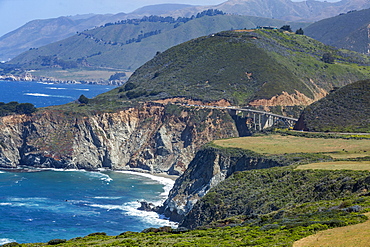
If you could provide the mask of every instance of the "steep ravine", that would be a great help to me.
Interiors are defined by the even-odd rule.
[[[168,198],[160,209],[159,212],[164,214],[172,220],[181,222],[190,211],[198,200],[199,200],[211,189],[237,171],[243,171],[247,170],[269,168],[284,165],[262,156],[251,151],[238,149],[230,149],[218,148],[207,145],[199,151],[189,165],[187,170],[177,179],[174,186],[170,192]]]
[[[166,173],[174,175],[179,175],[183,173],[199,148],[204,144],[215,139],[239,136],[233,121],[228,113],[222,110],[217,110],[189,108],[174,105],[148,104],[112,113],[86,114],[86,115],[63,112],[51,109],[40,111],[31,116],[21,115],[8,116],[0,118],[0,166],[4,168],[14,168],[20,165],[39,167],[94,169],[100,168],[123,169],[146,171],[153,173]]]

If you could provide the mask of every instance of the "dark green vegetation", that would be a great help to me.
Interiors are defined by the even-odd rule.
[[[283,92],[294,94],[298,92],[304,94],[307,98],[314,99],[322,90],[329,91],[334,87],[342,86],[358,80],[367,78],[370,74],[370,68],[364,65],[370,65],[370,58],[364,55],[327,46],[306,36],[275,30],[259,30],[251,31],[242,30],[223,32],[196,39],[171,48],[164,52],[157,55],[151,60],[139,68],[128,81],[135,85],[135,89],[127,90],[123,89],[115,90],[101,96],[113,98],[118,96],[122,99],[134,99],[145,100],[179,96],[210,101],[225,99],[237,105],[245,105],[254,100],[261,99],[268,99]],[[322,58],[325,53],[330,53],[335,60],[334,64],[325,63]]]
[[[14,113],[19,114],[30,114],[36,111],[36,109],[34,105],[30,103],[23,103],[13,102],[15,101],[7,103],[1,102],[0,103],[0,116],[4,116],[14,114]]]
[[[363,53],[369,54],[369,47],[370,39],[368,36],[368,25],[370,25],[370,9],[367,9],[359,11],[351,11],[346,14],[342,14],[338,16],[327,19],[322,20],[315,23],[311,25],[304,29],[306,35],[307,35],[326,44],[334,46],[338,48],[343,48]]]
[[[345,171],[339,172],[315,171],[295,171],[291,168],[286,167],[236,173],[213,190],[200,201],[202,212],[213,211],[215,216],[211,218],[216,220],[200,229],[188,231],[182,228],[175,230],[165,227],[157,229],[146,229],[142,233],[126,232],[116,236],[108,236],[103,233],[91,234],[85,237],[72,239],[57,246],[291,246],[294,241],[315,233],[320,230],[364,222],[367,218],[362,213],[370,211],[370,199],[369,194],[361,191],[369,188],[370,182],[370,173]],[[43,246],[47,244],[23,244],[20,246]],[[268,214],[257,214],[262,211]]]
[[[221,12],[216,10],[208,10],[189,18],[180,18],[151,16],[140,19],[133,19],[114,22],[94,29],[81,32],[67,39],[34,49],[27,51],[10,61],[11,64],[17,64],[22,65],[26,68],[39,69],[51,67],[69,68],[73,67],[114,68],[132,71],[154,57],[157,52],[161,52],[173,46],[189,40],[195,38],[212,33],[233,29],[249,28],[253,28],[257,26],[282,26],[288,22],[283,21],[257,17],[240,16],[232,15],[225,15]],[[287,23],[297,28],[306,26],[307,24],[290,23]]]
[[[284,167],[280,168],[274,168],[241,172],[234,173],[230,178],[222,182],[197,203],[186,217],[181,225],[189,228],[193,228],[232,217],[244,215],[246,219],[256,217],[259,215],[279,211],[280,219],[289,214],[289,210],[303,203],[342,198],[362,193],[364,189],[368,189],[370,185],[370,172],[342,171],[306,170],[307,171],[295,170],[291,167]],[[297,222],[290,222],[294,225]],[[301,222],[303,226],[306,223]]]
[[[78,103],[84,104],[88,104],[89,100],[86,96],[82,95],[81,95],[78,100],[80,102]]]
[[[314,103],[306,108],[303,112],[295,128],[299,130],[301,129],[311,131],[318,131],[323,132],[327,131],[344,132],[370,132],[370,80],[363,80],[343,87],[334,91],[326,97]]]

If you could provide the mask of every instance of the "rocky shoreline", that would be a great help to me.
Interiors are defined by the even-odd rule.
[[[26,74],[26,75],[19,76],[9,75],[0,75],[0,80],[7,81],[29,81],[40,82],[58,84],[80,84],[97,85],[101,85],[118,86],[122,85],[127,81],[125,80],[102,80],[98,81],[94,80],[63,80],[52,78],[44,77],[40,77],[34,76],[30,74]]]

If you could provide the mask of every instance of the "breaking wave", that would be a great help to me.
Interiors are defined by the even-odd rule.
[[[43,97],[49,97],[64,98],[71,98],[71,99],[74,97],[62,95],[52,95],[40,93],[25,93],[23,94],[28,96]]]

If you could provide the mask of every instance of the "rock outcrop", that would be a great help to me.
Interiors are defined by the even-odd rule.
[[[202,198],[209,190],[217,185],[235,172],[256,169],[260,169],[281,166],[278,162],[265,158],[251,151],[238,149],[227,149],[211,147],[205,147],[199,151],[189,165],[187,170],[177,179],[174,186],[170,192],[167,200],[159,211],[172,220],[181,222],[189,211],[192,209],[196,202]]]
[[[217,138],[237,137],[238,133],[232,119],[226,111],[220,110],[200,109],[171,105],[153,104],[147,103],[139,107],[126,109],[113,113],[85,114],[69,113],[51,109],[41,110],[32,116],[22,115],[13,115],[0,118],[0,167],[14,168],[19,165],[48,168],[67,168],[90,169],[106,168],[147,171],[153,173],[165,172],[174,175],[179,175],[183,173],[199,148],[204,144]]]

